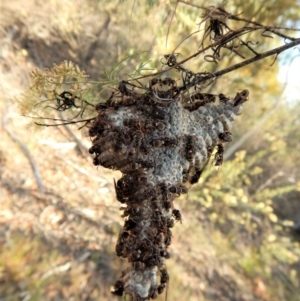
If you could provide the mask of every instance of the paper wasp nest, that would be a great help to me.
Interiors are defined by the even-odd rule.
[[[189,185],[198,182],[204,168],[211,156],[216,167],[222,165],[224,144],[233,140],[230,131],[233,122],[241,109],[242,103],[248,99],[248,90],[236,94],[235,99],[229,99],[220,93],[217,105],[215,95],[196,92],[192,95],[185,96],[176,88],[172,79],[153,79],[149,88],[145,89],[140,93],[128,82],[121,82],[118,89],[105,103],[98,104],[96,108],[99,113],[89,130],[93,143],[89,153],[94,154],[94,164],[121,171],[123,176],[115,182],[116,199],[122,204],[122,216],[125,220],[123,228],[119,235],[116,247],[117,256],[127,259],[129,264],[113,287],[112,293],[118,295],[126,294],[131,296],[131,300],[144,300],[155,299],[158,294],[162,293],[169,279],[165,264],[166,259],[170,257],[168,250],[172,237],[171,229],[176,221],[181,219],[180,211],[175,208],[173,202],[177,196],[187,193]]]

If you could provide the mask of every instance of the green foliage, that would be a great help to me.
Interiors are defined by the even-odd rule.
[[[49,266],[57,264],[60,259],[58,254],[55,250],[45,253],[47,249],[39,238],[34,239],[24,238],[23,235],[14,233],[1,251],[0,262],[0,280],[1,284],[0,293],[0,297],[9,298],[9,300],[19,300],[19,294],[23,291],[27,291],[27,294],[32,301],[37,301],[41,299],[47,286],[54,281],[55,277],[43,277],[49,269]]]
[[[224,255],[223,239],[227,239],[231,245],[228,249],[228,257],[235,257],[238,265],[250,278],[263,277],[264,281],[270,282],[270,293],[276,295],[276,284],[280,279],[282,272],[273,272],[274,269],[281,269],[289,266],[289,276],[286,275],[288,284],[281,286],[290,298],[293,294],[288,295],[288,285],[292,285],[294,291],[299,289],[299,282],[295,281],[295,273],[299,276],[299,271],[292,269],[292,265],[299,262],[300,256],[299,248],[295,248],[295,244],[290,235],[290,227],[282,227],[282,225],[294,225],[279,218],[275,212],[277,200],[297,190],[297,186],[285,183],[279,186],[273,185],[266,179],[264,184],[256,179],[262,177],[268,167],[264,166],[264,162],[272,153],[272,148],[277,141],[274,141],[267,149],[256,152],[251,155],[243,151],[238,152],[233,160],[226,161],[220,170],[214,170],[211,166],[207,169],[200,183],[192,189],[190,202],[186,206],[194,207],[198,203],[205,211],[209,221],[215,225],[212,233],[220,231],[224,237],[214,241],[217,250],[222,244],[222,251]]]
[[[122,80],[124,79],[124,75],[122,74],[121,76],[121,71],[127,67],[128,65],[128,61],[130,61],[133,57],[137,57],[140,59],[143,53],[147,53],[147,51],[137,53],[131,54],[126,57],[119,62],[112,68],[108,71],[107,72],[105,68],[104,70],[104,81],[100,82],[99,81],[99,85],[101,83],[102,89],[106,88],[107,87],[112,87],[116,85]],[[126,75],[131,79],[133,79],[136,77],[141,76],[144,71],[149,71],[154,69],[150,68],[147,68],[146,65],[148,65],[151,61],[152,60],[147,60],[149,61],[139,63],[138,67],[131,73]]]

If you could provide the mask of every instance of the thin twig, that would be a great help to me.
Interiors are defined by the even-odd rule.
[[[263,53],[257,55],[251,58],[219,71],[217,71],[211,74],[215,77],[219,77],[225,74],[241,68],[272,55],[277,55],[277,56],[282,52],[288,49],[300,44],[300,38],[289,43],[279,47]],[[192,82],[191,84],[180,87],[179,88],[179,89],[184,90],[192,87],[196,84],[201,84],[199,83],[204,82],[210,78],[211,77],[206,77],[196,78],[195,82]]]
[[[50,120],[55,121],[60,121],[64,123],[56,124],[46,124],[35,122],[36,125],[49,127],[52,126],[58,126],[62,125],[75,124],[83,122],[85,122],[87,123],[95,119],[95,117],[81,120],[73,121],[62,119],[55,118],[37,117],[33,116],[21,115],[22,116],[34,119]]]
[[[34,159],[26,145],[14,132],[9,129],[7,125],[8,119],[8,114],[6,113],[7,114],[3,114],[2,121],[2,125],[4,129],[12,140],[17,143],[20,147],[25,156],[28,160],[34,176],[37,184],[38,190],[40,193],[44,193],[44,188],[42,178],[40,174]]]
[[[166,45],[167,47],[168,37],[170,30],[173,19],[176,12],[177,7],[178,3],[178,1],[176,1],[175,7],[173,12],[171,18],[168,28],[166,38]]]
[[[73,139],[77,145],[79,151],[82,156],[84,156],[85,155],[83,154],[88,152],[88,150],[77,137],[73,132],[68,126],[69,125],[64,124],[63,126],[67,132]],[[60,117],[63,118],[62,112],[59,112]]]

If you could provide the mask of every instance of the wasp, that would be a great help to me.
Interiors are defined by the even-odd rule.
[[[166,226],[165,228],[167,222],[165,218],[162,215],[160,211],[154,211],[153,214],[152,224],[153,224],[155,228],[160,228],[158,229],[162,231],[160,232],[164,232],[166,228]]]
[[[111,290],[111,293],[118,296],[122,296],[124,291],[124,283],[122,281],[118,280],[117,280]]]
[[[165,120],[167,115],[167,113],[161,109],[158,108],[154,106],[150,106],[152,107],[145,105],[139,105],[138,108],[140,110],[143,112],[148,114],[151,118],[159,120]]]
[[[178,140],[175,138],[164,137],[164,138],[152,140],[152,145],[155,147],[165,146],[168,147],[174,147],[178,144]]]
[[[158,256],[155,256],[151,257],[146,260],[145,261],[145,265],[150,268],[151,267],[158,265],[162,264],[161,263],[160,257]]]
[[[185,194],[189,191],[188,190],[185,186],[181,185],[176,185],[178,186],[171,186],[169,189],[170,192],[174,194],[180,195],[181,194]]]
[[[123,198],[127,198],[132,195],[133,187],[133,182],[131,182],[128,178],[128,176],[125,176],[123,177],[117,181],[117,188],[119,188],[121,195]]]
[[[191,95],[190,100],[192,100],[192,103],[189,103],[184,106],[184,108],[190,111],[194,111],[198,109],[200,107],[205,105],[209,103],[215,102],[216,98],[214,94],[211,94],[198,92]]]
[[[126,106],[130,106],[136,104],[136,99],[135,99],[132,97],[123,97],[122,102],[123,105]]]
[[[93,160],[93,165],[97,166],[101,164],[101,163],[98,158],[99,157],[95,157]]]
[[[205,162],[204,166],[201,167],[200,161],[199,157],[196,157],[195,160],[195,173],[192,177],[191,175],[190,182],[192,184],[194,184],[198,182],[204,170],[208,164],[209,162],[210,157],[213,151],[214,147],[208,147],[207,151],[205,148],[205,152],[204,155],[207,156],[206,162]]]
[[[168,200],[169,192],[168,194],[167,184],[163,182],[161,183],[158,184],[158,185],[162,193],[162,200],[164,201]]]
[[[141,252],[140,250],[134,250],[134,252],[133,250],[128,258],[130,261],[136,261],[140,258]]]
[[[223,93],[219,94],[219,102],[221,103],[225,103],[226,104],[230,99],[223,94],[221,94]]]
[[[105,129],[100,129],[96,126],[98,125],[93,125],[95,126],[90,127],[88,131],[88,135],[91,137],[97,136],[97,135],[102,133],[104,130]]]
[[[136,119],[124,119],[123,122],[124,126],[135,129],[139,129],[139,130],[143,128],[143,125],[142,125],[140,120]]]
[[[168,61],[165,63],[161,63],[164,65],[168,65],[166,66],[171,67],[177,64],[177,57],[181,54],[177,53],[171,53],[173,54],[168,54],[164,55],[164,58]]]
[[[105,103],[99,103],[95,105],[95,110],[98,111],[104,111],[109,108],[109,105]]]
[[[121,140],[117,140],[114,144],[113,146],[113,150],[117,153],[121,152],[123,149],[124,145],[122,141]]]
[[[167,259],[170,259],[171,256],[169,252],[167,251],[160,251],[160,256],[161,256]]]
[[[187,169],[183,169],[182,174],[182,182],[185,183],[189,181],[190,181],[190,177],[189,172]]]
[[[166,210],[168,210],[172,208],[172,201],[167,199],[163,200],[163,205]]]
[[[134,261],[132,264],[134,269],[136,270],[140,270],[145,268],[145,264],[143,262],[139,261]]]
[[[174,227],[174,225],[175,223],[173,218],[169,218],[167,221],[167,227],[170,228]]]
[[[161,232],[159,232],[155,238],[155,240],[154,240],[156,244],[160,244],[159,245],[163,243],[164,239],[164,234]]]
[[[135,201],[138,202],[143,202],[145,200],[150,200],[156,197],[156,193],[154,189],[149,189],[149,188],[145,191],[143,191],[135,194],[134,197]]]
[[[151,89],[153,85],[154,86],[160,82],[160,79],[158,78],[152,78],[150,81],[150,87]]]
[[[184,104],[184,108],[190,111],[191,112],[196,110],[201,106],[201,102],[192,102],[194,103],[189,103],[185,105]]]
[[[175,86],[176,82],[174,79],[170,78],[166,78],[161,80],[160,79],[160,84],[162,85],[171,86]]]
[[[100,136],[104,136],[108,134],[109,132],[107,131],[111,129],[111,125],[109,124],[105,121],[105,117],[101,114],[99,114],[96,119],[93,123],[92,125],[87,126],[88,130],[88,134],[87,136],[93,137],[97,136],[97,138],[93,140],[97,140]]]
[[[192,184],[194,184],[198,182],[202,174],[203,170],[204,169],[196,168],[195,169],[195,173],[192,177],[191,175],[190,182]]]
[[[166,284],[169,280],[169,275],[166,269],[164,268],[160,270],[161,277],[160,282],[162,284]]]
[[[126,220],[124,224],[124,230],[129,231],[136,227],[137,226],[137,222],[135,221],[131,218],[127,220]]]
[[[192,162],[194,158],[195,154],[195,138],[196,140],[195,136],[187,136],[186,153],[186,159],[190,162]]]
[[[176,220],[182,222],[182,217],[180,211],[177,209],[173,209],[172,213],[175,219]]]
[[[124,210],[123,214],[120,216],[124,218],[125,217],[129,216],[129,215],[134,217],[135,216],[139,214],[140,214],[141,209],[138,206],[137,208],[133,207],[127,208],[121,207],[120,211],[121,210]]]
[[[126,96],[130,96],[131,94],[127,87],[128,82],[127,82],[123,80],[120,83],[119,81],[118,89],[121,94]]]
[[[144,140],[144,134],[140,131],[135,131],[137,132],[133,132],[131,144],[128,147],[126,153],[126,158],[130,157],[131,156],[133,157],[133,161],[130,162],[135,163],[137,160],[140,153],[141,145],[146,143],[142,141]]]
[[[165,240],[164,242],[166,247],[170,246],[172,241],[172,231],[169,229],[167,229],[167,234],[166,232]]]
[[[165,137],[164,140],[164,145],[167,147],[174,147],[178,145],[178,139],[174,138]]]
[[[249,97],[249,91],[245,89],[246,90],[240,91],[242,92],[237,93],[233,101],[233,106],[237,106],[242,104],[247,101],[248,101]]]
[[[108,99],[104,102],[101,102],[95,105],[95,110],[98,111],[104,111],[108,109],[109,108],[116,108],[117,106],[117,105],[114,99],[115,92],[112,92],[112,93]]]
[[[217,151],[215,155],[214,161],[213,161],[215,166],[221,166],[223,162],[224,147],[223,144],[218,144],[217,147]]]
[[[211,94],[198,92],[191,95],[191,98],[194,102],[194,100],[200,100],[201,105],[205,105],[205,104],[213,102],[214,103],[216,99],[216,98],[214,94]]]
[[[152,299],[156,299],[158,295],[157,290],[157,289],[158,288],[154,287],[150,290],[149,297]]]
[[[164,111],[156,107],[152,107],[152,109],[150,115],[153,119],[164,120],[166,119],[167,113]]]
[[[125,249],[125,245],[126,241],[129,236],[129,233],[125,231],[123,233],[122,231],[119,235],[115,249],[117,256],[122,257],[120,256],[126,257],[127,254],[124,253],[126,253]]]
[[[220,21],[217,19],[210,19],[210,25],[208,29],[210,30],[211,38],[216,41],[217,40],[223,35],[223,28],[224,24]],[[212,35],[213,32],[213,37]]]
[[[228,131],[224,131],[226,132],[221,133],[218,135],[219,139],[223,142],[231,142],[232,140],[232,133]]]
[[[108,149],[106,150],[97,156],[97,158],[100,164],[97,165],[101,165],[106,168],[115,168],[115,165],[117,161],[117,156],[116,158],[114,151],[113,153],[112,149]]]
[[[125,203],[126,201],[123,194],[122,187],[122,181],[123,180],[119,179],[116,184],[115,178],[114,181],[114,186],[117,199],[120,203]]]
[[[157,288],[158,294],[162,294],[164,290],[164,289],[166,286],[166,284],[160,284],[160,286],[159,284]]]

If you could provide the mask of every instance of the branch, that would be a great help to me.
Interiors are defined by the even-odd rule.
[[[10,130],[7,125],[7,121],[8,119],[7,114],[4,114],[2,118],[2,125],[4,129],[13,141],[17,143],[20,147],[25,156],[28,160],[32,170],[35,179],[38,187],[38,191],[41,193],[44,193],[44,187],[42,182],[42,178],[37,167],[33,157],[32,156],[28,148],[17,135]]]
[[[67,132],[73,139],[77,145],[77,149],[81,156],[84,157],[84,153],[87,153],[88,151],[88,150],[77,137],[73,132],[68,126],[67,124],[63,124],[63,126]],[[59,115],[62,119],[63,117],[62,112],[59,112]]]
[[[243,67],[260,60],[275,54],[278,55],[282,52],[295,46],[300,44],[300,37],[299,39],[295,39],[294,41],[284,45],[284,46],[279,47],[255,56],[242,62],[237,64],[230,67],[216,72],[212,74],[215,76],[220,76]]]
[[[95,118],[96,117],[86,119],[78,120],[74,121],[62,119],[56,118],[38,117],[33,116],[21,115],[22,116],[34,119],[41,119],[45,120],[60,121],[65,123],[57,124],[44,124],[36,122],[35,123],[36,125],[49,127],[52,126],[58,126],[62,125],[75,124],[83,122],[89,123],[89,122],[94,120]]]
[[[264,52],[244,61],[229,67],[222,70],[211,73],[207,76],[199,77],[195,79],[196,80],[192,82],[188,85],[186,85],[179,87],[179,90],[185,90],[208,80],[212,78],[213,77],[218,77],[228,73],[246,66],[250,64],[270,56],[272,55],[276,55],[277,56],[282,52],[295,46],[300,44],[300,38],[289,43],[277,48]]]

